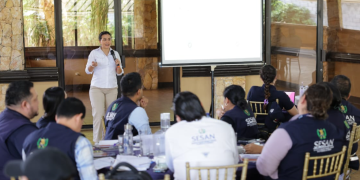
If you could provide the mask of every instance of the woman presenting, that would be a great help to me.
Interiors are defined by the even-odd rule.
[[[98,143],[103,137],[103,130],[101,127],[101,123],[102,119],[105,114],[106,109],[112,102],[116,100],[118,92],[117,87],[117,77],[124,73],[121,63],[119,53],[111,49],[111,42],[112,40],[110,32],[104,31],[99,34],[100,47],[91,51],[89,56],[85,70],[87,74],[93,74],[89,94],[92,108],[93,124],[93,139],[94,143]]]

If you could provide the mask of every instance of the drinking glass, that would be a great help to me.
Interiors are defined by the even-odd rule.
[[[123,152],[123,135],[118,135],[118,141],[119,147],[118,145],[119,149],[119,154],[122,154]]]

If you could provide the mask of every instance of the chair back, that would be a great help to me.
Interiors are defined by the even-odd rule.
[[[105,137],[106,131],[105,120],[104,116],[101,121],[102,121],[101,124],[102,124],[103,132],[103,137]]]
[[[164,179],[165,180],[170,180],[170,175],[169,174],[165,174]]]
[[[105,180],[105,175],[102,173],[101,173],[97,176],[99,176],[99,180]]]
[[[305,158],[304,164],[303,175],[302,180],[324,177],[333,175],[337,176],[334,178],[337,180],[339,177],[341,170],[344,158],[346,151],[346,146],[343,146],[342,151],[330,155],[320,156],[316,156],[310,157],[310,152],[306,153]],[[308,168],[310,160],[314,162],[313,169],[313,173],[312,175],[308,175],[309,167]],[[318,161],[320,161],[319,168],[320,169],[317,169],[318,165]],[[324,161],[326,161],[325,168],[324,170],[323,166],[324,168]]]
[[[257,115],[263,115],[267,116],[268,114],[267,109],[262,108],[264,107],[264,102],[256,101],[248,101],[251,108],[256,119],[257,117]],[[257,125],[265,125],[265,123],[257,123]],[[276,102],[279,103],[279,101],[280,100],[276,99]]]
[[[232,165],[224,166],[205,167],[190,167],[190,166],[189,162],[186,162],[186,180],[191,180],[190,177],[190,171],[193,170],[197,170],[198,172],[199,180],[202,180],[201,173],[202,170],[207,170],[207,180],[210,180],[211,176],[210,175],[210,170],[216,170],[216,180],[219,180],[219,169],[225,169],[225,174],[224,176],[226,180],[228,176],[228,170],[230,169],[234,169],[232,175],[232,180],[235,180],[236,176],[236,171],[238,167],[242,167],[242,172],[240,180],[245,180],[246,178],[247,171],[248,167],[248,159],[244,159],[244,162],[241,164]]]
[[[345,163],[343,172],[344,174],[344,179],[350,175],[349,167],[350,159],[352,155],[351,153],[353,145],[356,143],[358,143],[360,139],[360,125],[358,126],[357,127],[357,123],[353,123],[352,129],[351,131],[349,143],[347,153],[347,158]]]

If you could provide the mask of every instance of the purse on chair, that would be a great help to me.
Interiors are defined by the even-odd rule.
[[[145,171],[139,171],[134,167],[130,164],[125,162],[120,162],[122,163],[117,164],[113,169],[106,174],[105,179],[118,180],[152,180],[152,177]],[[126,167],[130,169],[130,171],[118,171],[116,170],[120,167]]]

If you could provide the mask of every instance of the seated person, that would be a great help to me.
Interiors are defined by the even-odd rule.
[[[3,174],[3,169],[6,163],[11,160],[20,160],[22,156],[22,145],[26,137],[32,132],[37,130],[37,128],[30,120],[38,114],[38,96],[35,90],[32,82],[26,81],[17,81],[11,83],[6,91],[5,100],[6,109],[0,113],[0,180],[6,180],[10,179]]]
[[[358,124],[356,125],[360,125],[360,110],[347,101],[350,97],[351,86],[351,82],[349,78],[343,75],[338,75],[333,78],[331,82],[333,84],[338,88],[341,94],[342,98],[342,102],[341,108],[340,106],[342,112],[344,113],[349,125],[351,125],[355,122]]]
[[[341,111],[341,96],[340,92],[336,87],[336,86],[328,82],[324,82],[320,84],[323,84],[329,87],[332,91],[333,95],[333,99],[330,107],[328,111],[327,110],[328,116],[326,120],[330,122],[335,125],[338,129],[344,132],[344,135],[343,140],[345,145],[347,146],[349,145],[350,135],[350,127],[347,120],[346,120],[345,116]],[[349,167],[356,169],[360,168],[359,167],[359,160],[354,161],[356,160],[350,162]],[[354,157],[357,157],[356,153],[358,148],[357,144],[352,147],[352,154],[354,154]],[[347,154],[344,159],[344,161],[343,165],[344,165],[347,157]]]
[[[294,180],[301,180],[303,172],[304,162],[306,152],[310,152],[310,156],[322,156],[340,152],[344,144],[343,138],[344,136],[344,132],[335,127],[333,124],[325,120],[328,116],[326,113],[330,106],[332,101],[332,90],[323,84],[316,84],[309,87],[299,100],[298,107],[300,116],[286,123],[281,124],[279,128],[272,134],[266,143],[261,154],[256,163],[256,167],[261,175],[268,176],[273,179],[285,180],[289,179]],[[309,175],[312,175],[312,170],[309,170]],[[309,169],[313,168],[310,162]],[[334,177],[328,178],[333,179]]]
[[[332,84],[328,82],[323,82],[319,84],[321,84],[328,87],[332,92],[332,102],[329,109],[327,110],[328,118],[327,117],[326,121],[330,122],[336,126],[339,129],[344,132],[344,142],[345,140],[347,145],[349,143],[350,133],[350,128],[345,118],[344,114],[340,111],[341,101],[341,95],[338,89]]]
[[[57,148],[68,155],[77,168],[78,172],[74,177],[74,179],[88,180],[97,179],[97,173],[94,166],[93,159],[93,151],[92,146],[88,139],[80,133],[83,123],[83,118],[85,117],[86,109],[83,103],[78,98],[67,98],[58,107],[56,115],[56,123],[50,122],[47,126],[32,133],[27,137],[23,145],[23,159],[24,159],[37,149],[43,149],[47,147],[53,147]]]
[[[65,91],[60,87],[50,87],[52,88],[48,88],[44,93],[43,98],[43,107],[45,111],[45,114],[37,121],[36,125],[38,128],[42,128],[46,127],[49,122],[56,122],[55,119],[56,111],[59,105],[66,97]]]
[[[266,65],[261,68],[260,73],[260,77],[264,83],[262,87],[252,86],[248,93],[247,100],[250,101],[257,101],[261,102],[270,103],[276,102],[276,99],[280,100],[278,105],[279,105],[281,109],[285,109],[291,116],[298,114],[298,111],[293,103],[285,92],[281,91],[277,91],[274,85],[276,81],[276,70],[273,66],[269,65]],[[270,132],[271,132],[275,129],[278,124],[274,123],[273,120],[268,119],[270,120],[265,121],[266,117],[267,116],[262,116],[258,115],[256,119],[258,123],[265,123],[269,131]],[[267,109],[267,105],[265,103],[264,109]]]
[[[117,139],[119,134],[120,135],[124,134],[124,125],[128,123],[135,127],[133,130],[133,134],[134,136],[138,134],[138,130],[141,130],[143,132],[147,131],[151,135],[151,130],[149,124],[149,119],[145,110],[145,107],[143,103],[140,103],[141,107],[138,107],[137,103],[142,100],[143,96],[143,87],[141,77],[139,73],[134,72],[125,75],[121,80],[120,84],[122,92],[122,97],[114,101],[108,108],[106,114],[105,120],[106,132],[105,139],[108,140],[113,139]]]
[[[252,111],[250,107],[249,108],[247,102],[245,99],[245,93],[244,89],[240,86],[236,85],[231,85],[226,87],[223,94],[225,99],[224,100],[224,106],[223,114],[220,118],[224,121],[232,125],[233,129],[237,134],[237,138],[240,139],[244,138],[245,139],[253,139],[257,138],[259,132],[258,129],[256,120]]]
[[[47,147],[47,148],[34,151],[25,161],[19,160],[9,161],[5,167],[5,174],[10,177],[20,177],[20,180],[68,180],[72,179],[72,176],[76,173],[76,169],[74,165],[68,156],[56,148]]]
[[[186,162],[190,162],[190,166],[220,166],[238,164],[239,159],[234,130],[228,123],[210,118],[205,116],[205,112],[197,96],[190,92],[180,92],[174,98],[173,103],[174,107],[173,108],[176,118],[177,123],[172,126],[166,131],[165,138],[166,163],[170,170],[174,172],[174,178],[177,180],[182,180],[186,179],[186,170],[185,166]],[[191,179],[195,179],[198,177],[197,172],[191,172]],[[220,179],[224,179],[224,172],[220,171]],[[231,171],[227,174],[231,175]]]

